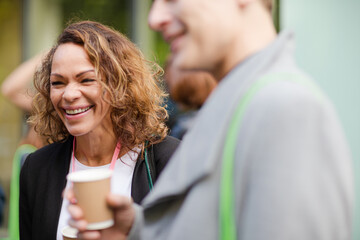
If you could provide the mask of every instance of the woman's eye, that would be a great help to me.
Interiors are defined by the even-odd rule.
[[[62,84],[62,82],[60,81],[52,81],[51,84],[53,86],[57,86]]]
[[[85,83],[93,82],[96,80],[92,79],[84,79],[80,82]]]

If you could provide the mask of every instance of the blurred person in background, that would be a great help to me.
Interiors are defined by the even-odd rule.
[[[9,101],[24,111],[29,114],[32,110],[32,100],[34,96],[34,88],[32,84],[34,74],[37,68],[40,65],[42,58],[46,53],[41,53],[26,61],[21,64],[6,77],[3,82],[1,87],[2,93]]]
[[[13,104],[23,111],[27,119],[32,111],[32,102],[34,95],[34,88],[32,84],[33,79],[35,71],[40,64],[41,60],[45,53],[41,53],[37,55],[24,62],[20,65],[5,78],[1,86],[1,90],[4,97],[5,97]],[[33,126],[28,125],[24,136],[20,141],[19,145],[31,145],[35,149],[40,148],[46,144],[46,139],[35,133]],[[26,159],[26,153],[22,158],[22,159]]]
[[[216,86],[216,81],[208,72],[200,71],[181,71],[173,67],[172,64],[171,57],[169,57],[164,68],[165,73],[164,78],[171,98],[177,105],[178,111],[174,117],[175,119],[170,131],[170,135],[179,139],[182,139],[185,133],[190,129],[194,122],[197,114],[204,102]]]
[[[25,132],[20,140],[12,161],[12,171],[10,185],[10,190],[8,224],[8,239],[19,239],[19,178],[20,170],[26,158],[29,154],[37,149],[42,147],[47,144],[47,140],[35,132],[33,125],[30,124],[26,124]],[[23,111],[23,114],[27,119],[32,111],[32,100],[34,96],[34,89],[32,83],[34,74],[42,59],[45,53],[41,53],[22,63],[5,78],[1,86],[2,93],[10,102]]]
[[[6,201],[5,200],[5,194],[1,185],[0,186],[0,225],[1,227],[3,223],[4,207]]]
[[[354,192],[352,161],[343,131],[333,106],[307,74],[298,67],[294,59],[294,34],[286,30],[277,35],[271,16],[271,1],[267,0],[154,0],[150,12],[148,21],[151,28],[162,33],[163,37],[170,45],[174,67],[184,70],[204,70],[209,72],[218,80],[218,85],[202,107],[193,126],[188,132],[151,193],[144,200],[141,206],[132,203],[130,199],[119,195],[109,194],[108,205],[113,208],[115,225],[109,229],[98,231],[86,231],[86,222],[79,207],[74,203],[68,207],[72,217],[70,224],[80,230],[79,239],[154,239],[161,240],[188,239],[299,240],[309,239],[326,240],[351,239]],[[68,190],[67,197],[75,203],[73,192]]]
[[[41,135],[51,139],[53,143],[29,155],[22,168],[20,178],[20,238],[41,240],[62,239],[61,231],[67,224],[69,217],[66,207],[68,203],[66,198],[63,202],[62,191],[71,184],[65,180],[69,172],[91,169],[112,169],[111,192],[134,198],[134,202],[140,203],[152,186],[179,143],[177,139],[167,136],[167,128],[164,122],[167,116],[166,110],[162,107],[163,99],[166,95],[159,85],[160,68],[146,61],[137,47],[122,34],[97,22],[84,21],[71,24],[63,30],[54,46],[45,57],[40,68],[35,74],[34,85],[37,91],[33,102],[34,110],[30,120]],[[149,158],[145,164],[145,154]],[[150,170],[145,166],[150,164]]]

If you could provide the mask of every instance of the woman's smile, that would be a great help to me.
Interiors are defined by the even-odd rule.
[[[90,107],[83,108],[71,109],[64,109],[64,111],[65,111],[67,115],[77,115],[81,113],[83,113],[89,110],[92,106]]]

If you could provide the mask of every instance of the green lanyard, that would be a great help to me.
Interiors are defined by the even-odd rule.
[[[228,129],[225,141],[224,150],[222,160],[222,167],[220,188],[219,213],[220,217],[219,221],[219,239],[224,240],[236,240],[236,222],[235,211],[236,213],[234,198],[234,167],[235,153],[238,135],[244,114],[249,104],[258,91],[271,83],[281,81],[294,81],[306,87],[317,97],[322,100],[323,96],[320,90],[309,80],[299,75],[287,73],[276,73],[272,74],[266,75],[253,83],[241,99],[235,110]]]
[[[151,176],[150,165],[149,167],[148,157],[148,153],[147,148],[145,148],[144,153],[145,162],[147,175],[149,186],[150,191],[152,190],[153,186],[153,180]],[[148,141],[146,141],[145,146],[147,146],[148,145]]]

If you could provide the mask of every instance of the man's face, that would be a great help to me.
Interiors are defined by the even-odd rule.
[[[224,62],[229,55],[231,55],[232,47],[235,41],[234,30],[240,26],[238,19],[238,11],[236,1],[232,0],[154,0],[152,7],[150,11],[148,21],[151,28],[162,33],[164,39],[169,43],[173,58],[174,67],[182,69],[216,71]]]

